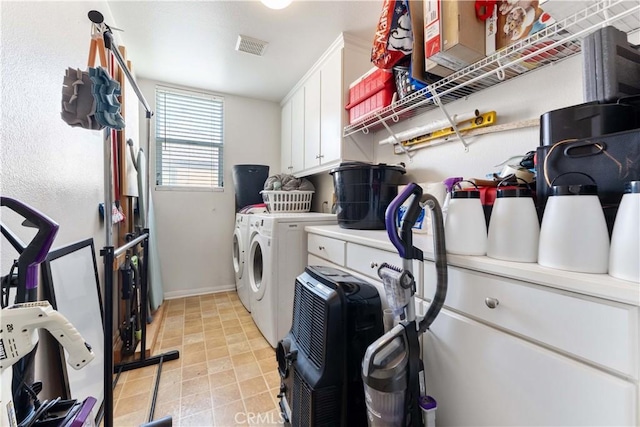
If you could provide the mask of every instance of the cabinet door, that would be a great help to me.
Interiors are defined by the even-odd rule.
[[[292,97],[292,131],[291,158],[292,170],[294,173],[304,170],[304,109],[305,95],[304,88],[300,88]]]
[[[333,263],[343,266],[345,263],[345,252],[346,242],[340,240],[314,234],[308,234],[308,244],[307,249],[309,253],[324,258]]]
[[[293,170],[291,153],[292,135],[292,115],[291,117],[292,109],[292,103],[290,99],[283,106],[281,112],[281,172],[290,174]]]
[[[638,378],[638,352],[639,322],[638,307],[630,306],[558,291],[516,280],[456,267],[448,266],[448,291],[445,304],[448,308],[464,313],[481,321],[545,344],[549,347],[595,363],[634,378]],[[436,288],[436,276],[434,263],[425,262],[425,298],[431,298]],[[485,299],[491,299],[498,305],[489,309]]]
[[[348,242],[346,256],[346,266],[351,269],[359,272],[376,280],[380,280],[378,273],[378,267],[385,263],[402,268],[403,262],[398,253],[392,252]],[[413,259],[412,272],[416,282],[418,288],[422,282],[423,268],[421,262]],[[421,295],[421,289],[417,289],[418,296]]]
[[[321,163],[325,163],[339,159],[341,156],[342,140],[342,119],[344,107],[344,100],[342,74],[342,59],[343,49],[338,49],[326,59],[320,70],[321,83],[320,88],[320,115],[321,119],[320,140],[320,155]]]
[[[320,111],[320,70],[318,70],[310,76],[304,86],[305,95],[304,106],[304,165],[305,169],[314,167],[320,165],[320,124],[321,120]]]
[[[427,393],[438,401],[436,417],[438,426],[491,425],[579,426],[590,425],[636,425],[636,406],[638,398],[635,386],[631,383],[513,336],[443,309],[423,338],[423,360],[425,365]]]

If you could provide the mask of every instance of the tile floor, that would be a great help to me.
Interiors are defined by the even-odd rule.
[[[235,291],[166,301],[165,317],[153,350],[155,354],[175,349],[180,350],[180,359],[164,363],[155,410],[154,419],[159,419],[166,415],[172,415],[174,426],[228,426],[281,425],[277,402],[279,383],[275,353],[255,325],[250,314],[245,310]],[[157,365],[122,373],[114,391],[114,426],[137,426],[147,420],[155,381]]]

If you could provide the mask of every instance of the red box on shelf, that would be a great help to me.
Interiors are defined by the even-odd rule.
[[[381,109],[390,105],[395,91],[395,84],[393,72],[375,68],[372,69],[349,86],[349,102],[345,108],[349,111],[349,123],[352,124],[367,114]]]

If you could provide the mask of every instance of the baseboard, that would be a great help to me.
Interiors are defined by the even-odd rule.
[[[234,285],[226,286],[227,287],[213,289],[209,288],[189,289],[191,290],[164,292],[164,299],[168,300],[187,297],[204,295],[224,292],[235,291],[236,288],[234,283]]]

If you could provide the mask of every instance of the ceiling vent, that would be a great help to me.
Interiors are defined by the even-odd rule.
[[[235,49],[238,51],[247,53],[259,56],[263,56],[269,43],[258,39],[257,39],[243,35],[239,35]]]

